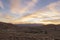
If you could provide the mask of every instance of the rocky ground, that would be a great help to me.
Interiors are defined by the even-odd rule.
[[[0,22],[0,40],[60,40],[60,25],[54,25],[52,24],[39,26],[34,26],[30,27],[29,25],[27,26],[23,26],[23,28],[21,24],[21,26],[18,26],[13,24]],[[36,23],[35,25],[37,25]],[[24,25],[24,24],[23,23],[23,25]]]

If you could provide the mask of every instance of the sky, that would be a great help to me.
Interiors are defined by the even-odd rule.
[[[37,23],[40,24],[38,23],[47,24],[60,24],[60,0],[0,0],[0,22],[4,22],[16,24],[22,24],[33,23]]]

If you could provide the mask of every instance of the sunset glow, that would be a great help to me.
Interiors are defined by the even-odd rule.
[[[33,23],[37,23],[40,24],[38,23],[42,24],[40,23],[47,24],[60,24],[60,0],[0,0],[0,22],[4,22],[16,24],[20,24]]]

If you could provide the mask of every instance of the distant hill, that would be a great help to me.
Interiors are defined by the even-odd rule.
[[[25,27],[23,26],[27,27],[25,26],[32,27],[39,26],[43,26],[43,24],[17,24],[15,25]]]
[[[0,22],[0,26],[5,26],[10,25],[8,26],[13,26],[13,24],[9,23]]]

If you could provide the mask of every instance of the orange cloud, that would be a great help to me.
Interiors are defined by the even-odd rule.
[[[12,4],[11,2],[11,12],[14,13],[18,13],[23,14],[21,13],[26,13],[29,9],[34,7],[38,0],[33,0],[29,2],[27,2],[27,6],[23,7],[20,6],[22,6],[20,2],[22,0],[11,0]]]
[[[0,12],[0,17],[2,15]]]
[[[1,18],[10,19],[12,20],[14,18],[8,14],[3,15],[1,12],[0,15]]]
[[[60,11],[56,9],[59,8],[60,8],[60,1],[59,1],[57,2],[56,2],[47,6],[48,8],[49,9],[54,13],[56,14],[60,12],[57,11]]]
[[[12,21],[13,17],[7,14],[8,15],[4,15],[5,20],[6,19],[10,19],[9,20],[11,19]]]
[[[12,23],[13,19],[13,17],[8,14],[4,15],[1,13],[0,14],[0,19],[1,17],[0,21],[5,22]]]

